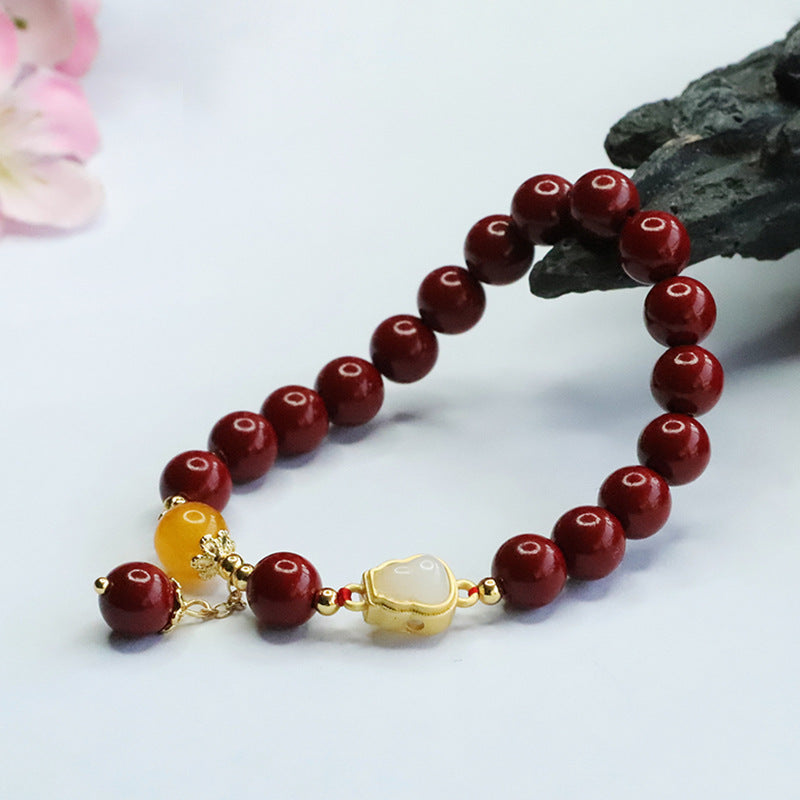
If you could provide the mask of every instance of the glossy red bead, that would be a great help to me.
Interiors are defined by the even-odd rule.
[[[714,297],[704,284],[692,278],[681,276],[667,279],[658,283],[650,289],[644,303],[644,316],[646,328],[652,337],[660,343],[671,347],[681,345],[696,344],[705,339],[715,324],[717,312]]]
[[[534,249],[532,244],[515,224],[510,216],[497,214],[488,216],[482,219],[471,228],[466,238],[464,246],[465,261],[471,274],[481,282],[494,285],[506,285],[518,280],[526,274],[532,263]]]
[[[612,513],[622,524],[626,538],[631,539],[641,539],[651,536],[663,527],[669,516],[671,509],[671,497],[668,484],[659,474],[644,466],[629,466],[617,470],[607,477],[601,486],[598,497],[598,504]]]
[[[570,193],[572,184],[559,175],[543,174],[530,178],[519,187],[512,198],[511,215],[514,222],[530,241],[537,244],[552,245],[559,241],[570,233],[572,226],[570,211]]]
[[[710,445],[709,438],[703,426],[694,417],[676,413],[667,413],[656,418],[643,429],[638,442],[638,455],[640,463],[660,474],[671,485],[683,485],[695,480],[706,468],[710,459]]]
[[[555,599],[563,588],[567,577],[567,566],[563,555],[558,547],[548,538],[534,534],[521,534],[511,538],[501,545],[494,557],[491,574],[500,587],[504,599],[509,605],[520,608],[531,609],[546,605]]]
[[[584,231],[601,238],[613,238],[617,236],[625,222],[639,210],[639,195],[635,185],[624,173],[611,169],[597,169],[587,173],[576,181],[570,193],[570,211],[572,218]]]
[[[314,450],[327,435],[329,424],[328,414],[322,398],[314,390],[298,385],[288,385],[274,391],[267,397],[262,406],[261,413],[271,424],[277,436],[279,454],[286,456],[303,454]]]
[[[394,382],[409,383],[419,380],[427,375],[435,365],[438,355],[438,343],[434,332],[419,318],[412,315],[396,315],[385,320],[377,327],[372,336],[370,346],[370,353],[374,365],[383,375]]]
[[[268,420],[261,415],[247,411],[237,411],[224,416],[214,426],[210,434],[208,445],[210,451],[222,459],[228,467],[233,483],[245,483],[258,479],[267,473],[276,460],[278,449],[276,433]]]
[[[377,369],[369,362],[361,358],[348,356],[335,359],[325,365],[316,379],[315,388],[325,404],[330,421],[336,425],[351,426],[364,424],[374,418],[380,409],[384,399],[384,389],[383,380]]]
[[[317,594],[322,587],[320,576],[314,566],[302,556],[288,552],[279,552],[270,555],[259,561],[249,579],[246,592],[249,605],[261,625],[272,628],[289,628],[303,625],[314,613],[314,602]]]
[[[645,284],[655,283],[677,275],[688,265],[691,251],[691,247],[689,235],[682,223],[674,216],[668,213],[659,211],[641,211],[628,220],[624,225],[620,234],[619,249],[622,268],[634,281]]]
[[[723,390],[724,374],[722,366],[713,354],[698,345],[686,345],[668,349],[658,359],[653,370],[651,380],[651,389],[654,399],[664,410],[695,416],[706,413],[716,404]]]
[[[485,292],[482,285],[465,269],[453,266],[445,266],[437,269],[428,274],[422,282],[417,295],[417,303],[422,321],[429,327],[438,332],[450,334],[461,333],[473,327],[483,315],[486,303]]]
[[[144,562],[129,562],[116,567],[107,576],[108,585],[99,598],[100,611],[105,621],[113,631],[126,636],[140,636],[157,633],[165,628],[171,620],[175,604],[176,595],[175,588],[167,575],[157,566]]]
[[[229,500],[232,488],[232,480],[228,467],[218,456],[206,451],[192,450],[176,455],[164,468],[160,480],[160,495],[162,499],[178,494],[187,500],[205,503],[221,511]]]
[[[623,527],[619,520],[604,508],[597,506],[582,506],[570,510],[560,517],[553,529],[553,540],[563,553],[567,566],[568,574],[575,579],[593,580],[605,577],[617,567],[624,556],[626,540]]]

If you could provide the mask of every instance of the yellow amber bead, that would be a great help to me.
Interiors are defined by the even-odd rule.
[[[214,535],[223,530],[227,530],[227,526],[221,514],[211,506],[197,502],[187,502],[172,508],[161,517],[155,532],[154,543],[157,554],[168,575],[176,579],[185,587],[195,588],[203,582],[191,565],[191,561],[194,556],[201,554],[199,543],[200,539],[207,534]]]

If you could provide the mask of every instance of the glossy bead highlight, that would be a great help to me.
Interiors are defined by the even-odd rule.
[[[486,303],[485,292],[481,284],[465,269],[453,266],[437,268],[427,275],[419,287],[417,301],[421,320],[434,331],[450,334],[458,334],[470,329],[479,321],[484,312]]]
[[[497,214],[488,216],[482,219],[471,228],[465,240],[464,249],[465,261],[470,273],[481,282],[493,285],[506,285],[516,281],[526,274],[532,263],[534,249],[532,244],[517,227],[510,216]]]
[[[680,345],[696,344],[705,339],[715,324],[717,312],[714,298],[706,286],[692,278],[681,276],[661,281],[650,289],[644,303],[644,316],[646,328],[652,337],[660,343],[672,347]]]
[[[668,349],[658,360],[653,370],[651,380],[651,390],[654,398],[661,407],[669,411],[696,416],[706,413],[713,408],[722,393],[724,381],[723,369],[719,361],[708,351],[698,345],[687,345]]]
[[[377,327],[372,336],[370,344],[370,353],[374,366],[388,379],[400,383],[410,383],[420,380],[430,372],[435,364],[438,356],[438,344],[435,334],[420,318],[410,315],[396,315],[385,320]]]
[[[622,524],[627,539],[642,539],[652,535],[662,528],[667,521],[671,510],[671,497],[668,484],[661,475],[644,466],[629,466],[617,470],[609,475],[600,487],[598,498],[598,505],[610,511]]]
[[[517,226],[531,242],[538,244],[551,245],[559,241],[571,232],[572,222],[570,211],[570,192],[573,185],[561,176],[550,174],[535,175],[523,183],[514,194],[511,206],[511,217]]]
[[[233,482],[242,484],[255,480],[266,474],[275,462],[278,450],[277,437],[271,424],[262,415],[247,411],[237,411],[224,416],[213,427],[209,437],[208,449],[225,462],[228,467]]]
[[[316,379],[315,388],[325,404],[331,424],[351,426],[364,424],[376,416],[382,405],[384,398],[384,387],[381,375],[373,365],[364,359],[349,356],[335,359],[325,365]]]
[[[320,444],[327,434],[329,426],[329,418],[324,402],[318,393],[306,387],[297,385],[288,385],[274,391],[265,400],[261,410],[262,415],[270,422],[277,436],[279,454],[285,456],[299,455],[312,451]]]
[[[568,573],[571,577],[584,580],[596,580],[607,576],[618,566],[624,556],[626,539],[622,525],[617,518],[604,508],[597,506],[582,506],[570,510],[560,517],[553,529],[553,540],[563,553],[567,566]]]
[[[641,463],[658,473],[672,486],[687,484],[700,476],[710,462],[710,440],[704,428],[695,418],[683,414],[667,413],[656,418],[643,429],[638,442],[638,456]]]
[[[535,534],[522,534],[511,538],[501,545],[493,559],[491,575],[497,582],[507,603],[517,608],[532,609],[541,607],[553,601],[563,589],[567,576],[567,568],[564,556],[551,539]]]
[[[314,602],[317,594],[323,587],[318,572],[308,560],[297,554],[288,552],[278,552],[263,558],[255,567],[247,585],[247,600],[260,625],[271,628],[290,628],[304,624],[315,612]]]
[[[594,236],[605,239],[616,238],[625,222],[639,210],[639,196],[635,185],[624,173],[611,169],[597,169],[587,173],[576,181],[570,193],[570,212],[573,220],[585,231]]]
[[[652,284],[677,275],[688,265],[691,252],[691,247],[689,235],[682,223],[672,214],[659,211],[641,211],[628,220],[624,225],[620,234],[619,249],[622,268],[628,276],[639,283]]]
[[[208,504],[219,510],[223,509],[229,500],[232,488],[232,479],[227,466],[218,456],[206,451],[194,450],[181,453],[168,462],[161,475],[159,488],[162,500],[174,495],[179,495],[190,501],[195,501]]]
[[[144,562],[128,562],[117,567],[108,574],[99,602],[100,611],[105,621],[114,632],[126,636],[141,636],[160,632],[169,624],[175,607],[176,591],[168,576],[155,565]]]

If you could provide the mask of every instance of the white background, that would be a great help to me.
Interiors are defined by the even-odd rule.
[[[475,219],[506,210],[515,186],[535,172],[555,171],[572,178],[607,161],[601,145],[608,127],[632,106],[680,92],[689,80],[783,36],[797,17],[796,1],[394,3],[152,2],[106,4],[100,20],[104,48],[85,84],[103,133],[104,151],[90,166],[107,185],[107,209],[98,224],[73,237],[2,242],[2,469],[4,538],[0,792],[6,798],[311,797],[739,798],[796,796],[800,651],[798,647],[800,254],[776,263],[713,260],[692,270],[716,295],[721,317],[708,345],[728,367],[726,396],[705,420],[714,456],[703,479],[674,491],[674,517],[653,539],[633,543],[613,577],[567,590],[550,608],[526,616],[488,608],[460,611],[446,636],[422,642],[385,638],[345,611],[289,635],[258,634],[250,612],[131,645],[111,639],[98,613],[91,581],[125,560],[151,559],[160,469],[178,451],[203,446],[212,422],[232,409],[257,409],[270,390],[290,382],[312,384],[319,367],[339,354],[365,355],[373,326],[392,313],[413,312],[417,283],[431,268],[460,261],[463,237]],[[327,585],[341,586],[383,560],[429,551],[447,560],[459,577],[482,578],[499,543],[523,530],[547,533],[563,510],[594,501],[599,482],[614,468],[635,462],[635,437],[657,410],[647,390],[651,364],[661,351],[639,322],[644,289],[540,301],[522,282],[488,290],[488,310],[480,326],[461,337],[442,337],[439,364],[421,384],[389,386],[380,417],[357,434],[335,433],[314,456],[278,465],[256,489],[238,491],[224,513],[243,555],[252,561],[281,548],[303,553],[317,565]]]

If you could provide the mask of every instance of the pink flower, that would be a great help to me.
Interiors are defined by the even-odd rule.
[[[0,0],[0,6],[16,25],[20,63],[55,68],[75,77],[80,77],[87,72],[97,52],[98,46],[98,36],[94,21],[100,5],[99,0]]]
[[[100,184],[86,172],[82,163],[98,149],[100,139],[87,101],[78,83],[67,75],[40,67],[21,67],[23,48],[17,36],[17,26],[0,8],[0,217],[7,229],[9,222],[30,226],[69,228],[83,225],[95,216],[102,202],[103,193]]]

